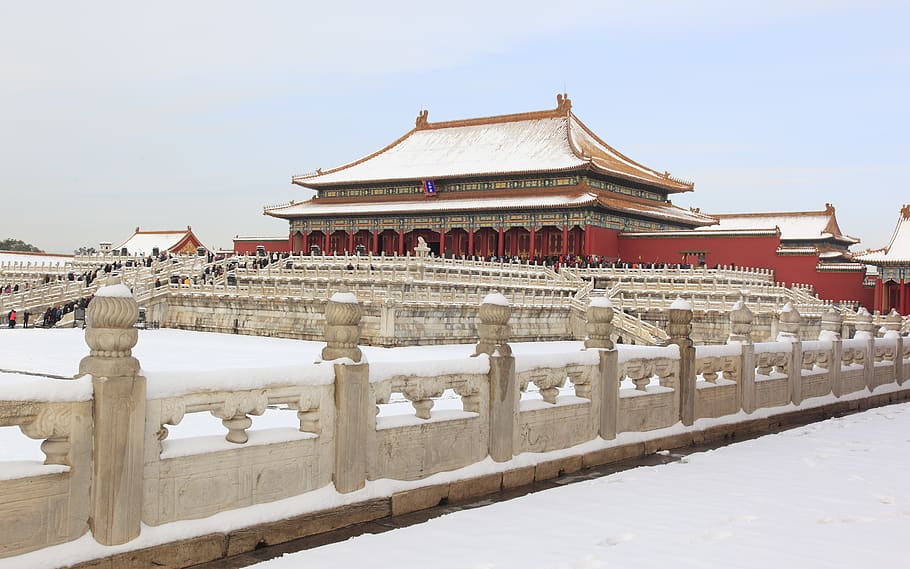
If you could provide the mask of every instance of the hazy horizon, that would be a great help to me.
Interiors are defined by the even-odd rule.
[[[863,240],[854,250],[887,245],[901,205],[910,201],[904,182],[910,42],[903,29],[910,7],[901,2],[773,1],[750,4],[649,2],[483,3],[474,1],[442,6],[402,2],[363,5],[343,2],[314,6],[285,2],[255,4],[210,1],[129,6],[114,2],[10,4],[0,25],[0,181],[5,206],[0,238],[17,238],[49,252],[71,253],[75,248],[125,240],[138,225],[145,230],[179,229],[189,225],[209,247],[230,248],[233,235],[287,235],[287,222],[262,216],[262,206],[307,198],[308,191],[290,184],[291,175],[345,164],[387,145],[412,128],[420,108],[435,121],[554,108],[556,93],[568,92],[576,115],[609,144],[649,167],[695,181],[695,192],[672,197],[675,204],[711,213],[820,210],[832,202],[842,231]]]

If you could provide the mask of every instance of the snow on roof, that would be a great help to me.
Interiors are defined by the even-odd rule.
[[[573,195],[562,194],[541,196],[537,195],[502,197],[441,199],[443,198],[423,198],[415,200],[345,202],[312,199],[302,202],[293,203],[287,206],[266,210],[268,214],[277,217],[295,217],[305,215],[330,215],[396,213],[400,212],[415,213],[460,210],[493,209],[508,209],[522,207],[562,207],[589,204],[595,202],[595,197],[591,192]]]
[[[235,241],[288,241],[288,236],[284,235],[285,236],[259,236],[261,237],[253,236],[236,236],[232,239]]]
[[[711,222],[711,218],[670,204],[625,196],[618,198],[592,192],[536,194],[532,195],[505,195],[501,192],[492,191],[484,194],[474,193],[473,197],[439,197],[427,198],[419,195],[414,198],[384,201],[340,201],[315,198],[265,210],[268,215],[281,218],[320,216],[440,212],[529,208],[568,207],[578,207],[597,203],[607,209],[689,224],[702,224]]]
[[[571,104],[567,97],[559,96],[556,110],[435,123],[426,122],[426,110],[418,118],[416,127],[388,146],[360,160],[329,170],[291,178],[294,183],[307,187],[319,187],[337,184],[398,180],[415,180],[514,173],[566,171],[586,168],[660,187],[670,192],[689,191],[694,185],[647,168],[622,155],[601,141],[571,113]]]
[[[725,230],[745,230],[779,228],[782,240],[795,240],[799,241],[833,239],[850,243],[859,243],[858,239],[842,234],[836,222],[834,207],[830,204],[826,204],[826,209],[822,211],[767,213],[720,214],[712,215],[718,220],[718,224],[704,229]]]
[[[863,254],[854,256],[855,259],[865,263],[886,264],[894,263],[903,264],[910,264],[910,203],[902,207],[898,221],[889,243],[886,247]]]
[[[151,255],[156,247],[160,253],[171,251],[176,248],[186,238],[192,236],[192,231],[189,227],[185,230],[169,231],[140,231],[137,226],[135,233],[125,241],[112,249],[115,251],[120,251],[125,248],[128,255]]]
[[[620,234],[623,238],[673,237],[688,237],[705,238],[728,237],[759,236],[773,236],[777,235],[777,229],[757,229],[723,230],[717,229],[716,225],[711,226],[699,227],[698,233],[692,233],[692,230],[663,231],[625,231]],[[698,215],[696,211],[692,213]]]
[[[73,255],[51,254],[47,253],[29,252],[0,251],[0,265],[20,264],[47,265],[65,264],[73,261]]]

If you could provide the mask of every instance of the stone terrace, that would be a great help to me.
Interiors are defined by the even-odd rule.
[[[0,535],[0,558],[21,555],[22,566],[30,566],[28,553],[90,534],[101,545],[126,544],[116,550],[94,549],[107,563],[180,566],[198,563],[333,527],[429,507],[444,499],[458,501],[620,459],[742,432],[761,432],[789,413],[819,416],[907,398],[904,380],[910,376],[910,339],[899,334],[900,319],[892,319],[883,338],[873,337],[871,318],[863,322],[854,339],[841,339],[842,317],[834,311],[827,312],[819,340],[799,341],[801,319],[794,309],[784,313],[779,342],[751,343],[753,314],[745,304],[729,314],[731,334],[727,345],[694,347],[690,338],[692,310],[684,301],[670,308],[668,347],[613,346],[613,311],[607,299],[593,299],[584,312],[587,341],[554,348],[545,344],[514,354],[509,341],[514,312],[502,295],[489,295],[478,309],[478,345],[442,362],[412,361],[405,352],[379,363],[364,362],[358,345],[364,307],[349,293],[337,294],[327,303],[323,361],[304,360],[285,372],[235,371],[229,380],[210,373],[171,371],[171,382],[146,381],[135,358],[137,305],[122,286],[93,300],[85,340],[91,349],[78,367],[83,378],[76,381],[6,375],[0,386],[0,422],[44,443],[45,465],[25,469],[0,465],[0,521],[11,530]],[[211,413],[222,420],[224,440],[218,445],[202,441],[168,441],[168,429],[195,413]],[[249,433],[252,417],[280,407],[296,413],[294,429]],[[413,404],[412,416],[377,416],[376,409],[397,393]],[[173,547],[149,537],[181,520],[198,520],[200,525],[182,526],[181,539]],[[436,402],[448,391],[460,397],[460,408],[436,410]],[[129,543],[159,545],[131,552]],[[533,384],[539,397],[522,396]],[[244,512],[256,521],[243,524]]]

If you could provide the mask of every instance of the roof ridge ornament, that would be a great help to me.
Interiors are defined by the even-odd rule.
[[[904,204],[900,211],[902,218],[902,219],[906,219],[910,220],[910,204]]]
[[[426,128],[428,124],[428,110],[420,110],[415,122],[415,128],[417,129]]]
[[[567,113],[571,111],[571,101],[566,92],[561,94],[557,94],[557,108],[556,110],[562,113]]]

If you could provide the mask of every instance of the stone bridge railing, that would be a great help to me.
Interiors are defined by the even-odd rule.
[[[613,346],[613,310],[606,298],[592,298],[585,312],[587,341],[560,350],[515,356],[509,343],[512,308],[501,294],[487,295],[478,312],[478,342],[473,354],[451,362],[376,366],[364,361],[358,346],[363,308],[352,293],[335,293],[326,306],[325,346],[320,359],[281,381],[268,381],[252,370],[249,380],[230,383],[190,376],[166,389],[146,382],[131,351],[137,341],[137,306],[125,285],[102,288],[89,308],[85,339],[91,350],[81,363],[79,380],[44,379],[29,389],[0,382],[0,426],[18,426],[26,436],[43,440],[44,467],[0,466],[0,539],[0,557],[7,557],[76,539],[88,532],[104,546],[135,541],[144,527],[207,516],[313,492],[331,484],[339,494],[352,493],[379,479],[422,481],[435,474],[469,467],[490,458],[495,463],[510,464],[520,454],[524,465],[544,460],[542,453],[593,444],[603,449],[621,433],[653,431],[681,424],[681,429],[703,429],[695,421],[723,416],[733,423],[762,410],[791,409],[845,397],[866,398],[876,393],[899,391],[910,374],[910,341],[891,328],[879,339],[863,328],[853,340],[840,339],[841,316],[833,312],[825,317],[820,341],[795,341],[799,314],[782,315],[778,342],[751,343],[752,312],[742,303],[730,314],[732,334],[728,345],[695,347],[690,342],[692,305],[678,299],[670,308],[668,347]],[[221,438],[169,440],[169,430],[193,413],[207,413],[221,419],[224,430]],[[297,412],[292,428],[250,432],[251,418],[277,405]],[[397,395],[411,402],[414,413],[387,417],[376,410]],[[456,409],[437,409],[434,404],[448,391],[461,400]]]
[[[649,279],[656,279],[660,280],[709,279],[749,285],[754,284],[771,284],[775,282],[773,270],[760,268],[738,267],[723,267],[711,269],[700,267],[690,267],[686,268],[678,265],[670,265],[657,268],[643,268],[626,265],[615,265],[608,267],[566,267],[560,268],[560,272],[568,272],[585,279],[632,279],[636,280]]]
[[[156,278],[166,283],[172,275],[182,275],[193,276],[200,275],[208,264],[203,257],[184,255],[175,256],[163,260],[153,259],[147,267],[144,257],[103,255],[76,256],[72,262],[47,265],[28,263],[13,263],[0,266],[0,287],[4,283],[19,284],[19,290],[14,293],[0,293],[0,313],[4,314],[14,307],[18,312],[30,311],[37,314],[45,309],[92,296],[96,290],[112,278],[125,283],[135,290],[152,288]],[[86,271],[91,272],[96,270],[98,275],[88,285],[78,278]],[[120,263],[119,268],[113,268],[114,263]],[[110,271],[101,270],[107,265]],[[49,281],[45,283],[45,277],[49,277]]]

